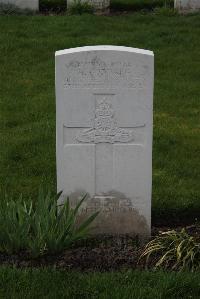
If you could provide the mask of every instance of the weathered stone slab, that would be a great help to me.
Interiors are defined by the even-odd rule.
[[[94,9],[98,11],[98,10],[102,11],[107,10],[110,6],[110,0],[81,0],[81,3],[87,3],[93,7]],[[71,8],[69,7],[74,4],[74,3],[78,1],[76,0],[67,0],[67,8]]]
[[[177,10],[184,13],[191,12],[199,11],[200,9],[200,0],[175,0],[174,5]]]
[[[153,104],[154,54],[150,51],[125,47],[109,46],[92,46],[65,50],[56,52],[56,85],[57,125],[57,185],[58,191],[63,190],[63,197],[59,199],[62,202],[65,195],[69,195],[73,204],[83,193],[88,193],[89,198],[84,204],[81,211],[81,218],[98,210],[101,211],[94,224],[94,233],[121,234],[130,234],[149,235],[151,223],[151,195],[152,173],[152,124]]]
[[[39,0],[0,0],[0,4],[9,4],[14,5],[19,8],[22,9],[28,9],[36,11],[39,10]]]

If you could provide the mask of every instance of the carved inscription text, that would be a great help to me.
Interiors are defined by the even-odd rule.
[[[86,60],[85,61],[73,60],[69,63],[65,65],[66,69],[66,75],[64,81],[64,87],[67,88],[74,87],[72,88],[97,87],[115,87],[138,88],[145,88],[147,70],[145,66],[141,66],[133,65],[131,61],[115,61],[107,63],[98,57],[99,56],[94,55],[92,59]]]

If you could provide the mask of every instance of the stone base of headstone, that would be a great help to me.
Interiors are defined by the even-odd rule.
[[[95,11],[95,12],[99,13],[97,12],[109,12],[110,2],[110,0],[81,0],[81,2],[83,3],[87,3],[93,7]],[[69,9],[71,6],[76,4],[79,0],[75,1],[77,0],[68,0],[67,3],[67,8]]]
[[[200,10],[200,0],[175,0],[174,4],[174,8],[178,10],[178,12],[183,13],[189,13],[196,12]]]
[[[110,195],[103,195],[99,196],[89,197],[84,201],[79,209],[76,225],[79,226],[85,220],[91,216],[94,212],[100,212],[96,218],[90,226],[89,233],[92,237],[93,235],[101,237],[102,236],[120,238],[123,236],[128,236],[134,238],[138,238],[141,244],[144,241],[148,240],[151,234],[151,227],[149,211],[145,211],[142,215],[137,207],[133,207],[131,200],[127,198],[121,193],[110,192]],[[70,202],[70,206],[74,209],[80,200],[81,200],[84,193],[76,192],[69,195]],[[66,197],[61,195],[58,201],[58,206],[62,206],[64,204]]]
[[[38,11],[39,9],[39,0],[0,0],[0,4],[11,5],[12,5],[18,8],[23,9],[27,9],[35,11]]]

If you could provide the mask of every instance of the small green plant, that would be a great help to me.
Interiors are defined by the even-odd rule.
[[[160,233],[156,238],[151,241],[146,245],[144,250],[140,257],[146,259],[146,267],[149,263],[149,258],[152,257],[155,262],[155,268],[163,267],[163,268],[167,269],[169,268],[173,270],[189,270],[193,271],[200,268],[200,243],[193,237],[187,233],[185,229],[180,230],[182,231],[177,231],[173,230],[165,232]]]
[[[86,194],[76,206],[75,208],[70,208],[69,197],[63,205],[58,208],[57,201],[59,194],[57,196],[53,196],[50,192],[46,193],[41,189],[39,193],[38,199],[34,205],[32,201],[25,202],[21,195],[19,200],[15,201],[6,195],[4,199],[0,201],[0,251],[5,252],[9,254],[17,252],[21,250],[28,250],[32,257],[37,257],[46,253],[53,254],[60,252],[71,245],[72,243],[85,237],[88,232],[89,226],[99,213],[97,212],[93,214],[79,225],[77,223],[77,216],[81,205],[85,199]]]
[[[32,209],[32,203],[25,203],[21,195],[17,201],[14,201],[11,197],[10,199],[6,194],[5,197],[0,200],[0,251],[10,253],[16,252],[23,249],[27,247],[27,242],[30,230],[31,219]]]
[[[154,9],[154,13],[157,15],[168,16],[176,16],[178,14],[176,9],[166,6],[162,6],[164,7],[157,7]]]
[[[72,243],[85,237],[87,234],[89,226],[99,213],[97,212],[93,214],[81,224],[82,225],[77,226],[77,215],[80,207],[87,195],[84,196],[74,209],[70,207],[69,199],[68,197],[66,201],[61,207],[57,208],[57,199],[60,195],[59,193],[56,199],[49,191],[45,196],[43,190],[40,190],[38,200],[36,204],[34,212],[32,213],[31,234],[31,239],[29,242],[29,246],[31,254],[36,257],[45,253],[46,252],[53,254],[60,252],[71,245]]]
[[[72,15],[78,14],[81,15],[85,13],[89,13],[90,14],[94,13],[94,8],[89,2],[82,0],[84,1],[80,0],[74,0],[74,2],[69,6],[68,13]]]

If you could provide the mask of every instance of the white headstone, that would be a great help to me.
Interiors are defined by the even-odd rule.
[[[10,4],[14,5],[19,8],[22,9],[28,9],[36,11],[39,10],[39,0],[0,0],[0,4]]]
[[[76,202],[77,198],[86,193],[90,196],[83,206],[80,215],[90,214],[97,210],[101,211],[94,224],[94,233],[121,234],[133,234],[146,235],[150,234],[151,218],[152,152],[152,125],[153,103],[154,59],[153,52],[145,50],[116,46],[91,46],[64,50],[56,52],[56,80],[57,130],[57,185],[58,191],[63,190],[63,196],[60,200],[61,202],[66,194],[71,198],[72,203]]]
[[[69,8],[74,4],[79,2],[80,1],[82,3],[87,3],[92,6],[95,10],[99,10],[103,11],[108,9],[110,5],[110,0],[67,0],[67,8]]]
[[[185,13],[190,12],[194,12],[200,10],[200,0],[175,0],[174,5],[177,10],[184,13],[185,11]]]

